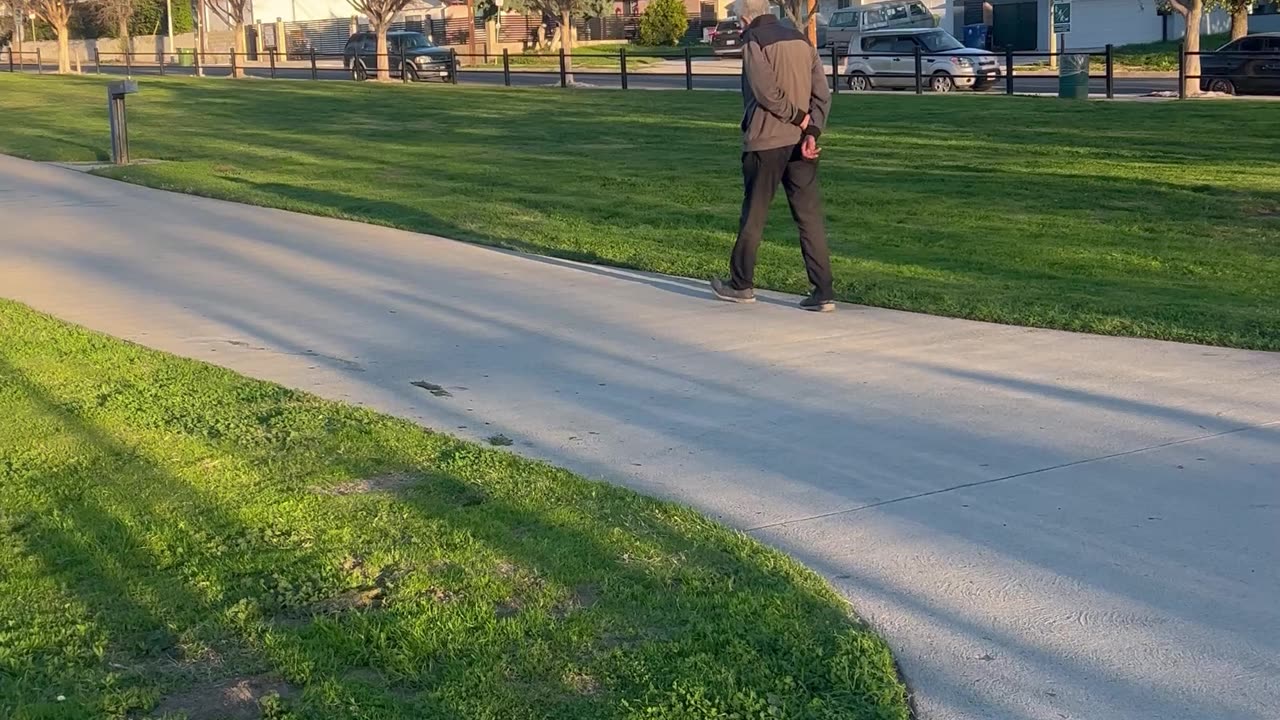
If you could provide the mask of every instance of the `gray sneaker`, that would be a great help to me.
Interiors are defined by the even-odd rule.
[[[755,303],[754,289],[740,290],[733,288],[727,283],[718,278],[711,279],[711,287],[716,297],[721,300],[736,303]]]
[[[820,298],[815,292],[803,300],[799,303],[799,307],[804,310],[814,312],[833,312],[835,309],[835,304],[833,300]]]

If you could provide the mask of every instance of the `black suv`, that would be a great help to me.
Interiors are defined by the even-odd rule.
[[[714,54],[718,56],[738,56],[742,54],[741,40],[742,24],[736,17],[720,22],[712,33],[710,39],[710,43]]]
[[[1229,94],[1280,94],[1280,33],[1261,33],[1244,37],[1221,47],[1216,53],[1204,53],[1201,57],[1201,90],[1206,91],[1221,92]]]
[[[433,78],[448,80],[453,70],[453,54],[450,49],[437,46],[421,32],[403,31],[387,32],[388,52],[387,66],[393,78],[405,75],[412,81]],[[352,35],[347,42],[343,54],[343,67],[351,72],[353,79],[363,81],[377,72],[377,36],[371,32],[361,32]]]

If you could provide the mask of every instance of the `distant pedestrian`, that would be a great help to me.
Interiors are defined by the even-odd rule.
[[[742,164],[744,195],[737,239],[731,258],[731,275],[728,280],[712,279],[712,289],[718,298],[732,302],[754,302],[754,269],[770,206],[780,183],[784,188],[800,238],[802,252],[812,292],[800,305],[805,310],[827,312],[835,309],[832,275],[818,177],[819,137],[828,119],[830,96],[825,69],[816,50],[799,31],[780,22],[769,10],[769,0],[736,0],[737,17],[744,23],[742,85],[744,103]]]

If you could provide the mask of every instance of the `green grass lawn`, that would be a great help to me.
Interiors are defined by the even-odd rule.
[[[504,453],[432,434],[410,424],[91,333],[0,300],[0,717],[12,720],[191,716],[196,719],[259,717],[307,719],[520,720],[525,718],[906,720],[905,696],[886,648],[816,576],[782,555],[688,510]]]
[[[1280,348],[1280,145],[1276,105],[1262,102],[1072,103],[1042,98],[871,96],[838,95],[831,125],[824,137],[824,188],[839,298],[880,306],[999,322],[1275,350]],[[725,272],[740,203],[738,99],[733,93],[522,90],[336,83],[146,79],[130,107],[134,155],[169,162],[106,172],[131,182],[318,214],[357,219],[539,253],[698,278]],[[41,159],[88,160],[107,156],[102,80],[0,75],[0,151]],[[803,293],[807,287],[790,218],[779,198],[762,250],[758,281],[764,287]]]
[[[1176,40],[1167,42],[1155,42],[1118,46],[1114,49],[1116,66],[1120,67],[1145,70],[1178,70],[1178,54],[1182,41]],[[1231,39],[1228,33],[1201,36],[1202,51],[1207,52],[1216,50]]]

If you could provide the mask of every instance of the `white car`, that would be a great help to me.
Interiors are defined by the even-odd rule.
[[[949,92],[958,88],[986,90],[1003,76],[1001,60],[989,51],[966,47],[944,30],[936,28],[919,28],[863,32],[860,44],[861,54],[853,47],[846,59],[844,73],[848,87],[856,92],[880,88],[906,88],[915,86],[915,58],[918,49],[921,56],[921,73],[923,86],[936,92]]]

